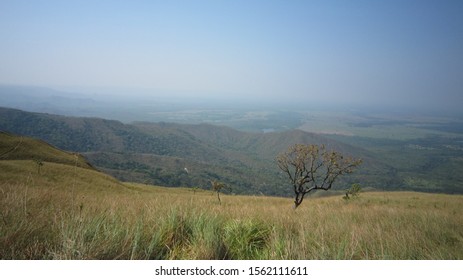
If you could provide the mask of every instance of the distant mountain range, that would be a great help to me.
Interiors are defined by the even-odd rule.
[[[367,151],[319,135],[298,130],[290,130],[282,132],[262,133],[243,132],[226,127],[207,124],[192,125],[168,123],[141,123],[125,124],[117,121],[94,118],[68,117],[52,114],[34,113],[8,108],[0,108],[0,130],[41,139],[61,149],[81,153],[95,167],[121,180],[175,187],[183,186],[209,188],[211,180],[220,180],[231,186],[232,193],[279,195],[289,195],[290,191],[287,179],[279,170],[274,158],[294,143],[326,144],[329,148],[363,159],[365,163],[357,172],[344,178],[334,188],[347,188],[351,183],[358,182],[365,186],[385,189],[398,187],[400,182],[394,180],[394,176],[388,176],[396,170],[371,156]]]

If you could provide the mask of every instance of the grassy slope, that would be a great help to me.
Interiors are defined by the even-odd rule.
[[[0,259],[463,259],[463,217],[458,214],[463,206],[463,197],[455,195],[427,194],[408,192],[386,193],[362,193],[358,199],[346,202],[339,196],[320,198],[309,198],[295,212],[291,207],[291,199],[259,196],[232,196],[222,195],[222,204],[208,191],[184,189],[172,189],[136,184],[122,184],[108,176],[93,170],[52,163],[44,164],[42,172],[38,175],[34,161],[0,161],[0,209],[1,213],[0,246]]]
[[[384,193],[364,193],[357,199],[346,202],[339,196],[320,198],[309,198],[295,211],[291,209],[291,199],[259,196],[222,196],[222,204],[209,191],[184,189],[170,189],[137,184],[123,184],[111,177],[88,167],[83,160],[76,163],[76,156],[55,149],[43,142],[2,134],[2,159],[0,163],[0,259],[463,259],[463,217],[459,214],[463,206],[463,196],[414,193],[410,192]],[[38,155],[46,160],[39,173],[34,158]]]
[[[40,160],[43,162],[53,162],[76,166],[84,168],[92,168],[81,155],[74,153],[70,153],[56,148],[43,141],[27,137],[22,137],[3,132],[0,131],[0,160]]]

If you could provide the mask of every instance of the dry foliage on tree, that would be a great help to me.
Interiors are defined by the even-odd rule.
[[[361,164],[362,160],[344,156],[340,153],[335,151],[327,151],[324,145],[311,145],[297,144],[292,146],[285,152],[281,154],[277,157],[278,166],[289,178],[294,189],[295,197],[295,209],[301,204],[306,194],[317,189],[329,190],[340,175],[352,173],[357,166]]]

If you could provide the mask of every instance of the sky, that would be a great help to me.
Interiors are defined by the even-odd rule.
[[[93,88],[128,89],[141,89],[154,95],[160,91],[177,91],[189,95],[216,98],[244,98],[284,100],[293,102],[404,106],[458,110],[463,101],[463,1],[428,0],[348,1],[299,1],[295,0],[265,1],[192,1],[45,1],[0,0],[0,84],[42,86],[56,88]]]

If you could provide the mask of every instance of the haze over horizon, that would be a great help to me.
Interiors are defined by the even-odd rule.
[[[165,92],[178,92],[185,96],[218,99],[251,99],[308,101],[334,104],[381,105],[455,111],[459,113],[463,97],[463,1],[50,1],[1,1],[0,6],[0,84],[37,86],[64,89],[80,89],[108,91],[113,89],[121,95],[130,96],[132,88],[149,95]]]

